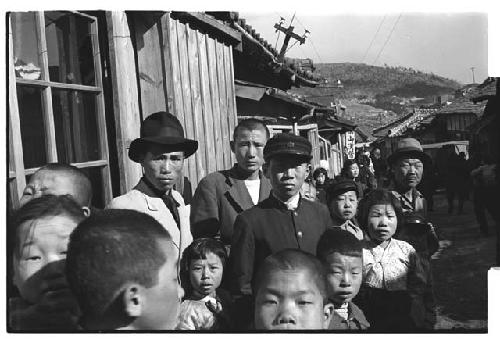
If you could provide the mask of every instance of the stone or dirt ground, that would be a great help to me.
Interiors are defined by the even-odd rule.
[[[490,267],[495,266],[495,233],[493,220],[488,216],[490,231],[490,237],[484,237],[480,235],[478,224],[474,214],[471,200],[465,202],[463,214],[447,213],[447,203],[444,195],[434,195],[434,212],[429,212],[429,220],[437,227],[440,238],[440,249],[433,257],[432,263],[434,278],[434,289],[437,307],[438,320],[435,328],[439,330],[487,330],[488,309],[487,274]]]

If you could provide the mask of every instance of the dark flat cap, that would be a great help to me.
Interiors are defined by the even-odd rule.
[[[344,193],[349,191],[353,191],[357,193],[357,187],[355,183],[352,179],[341,178],[333,180],[326,188],[327,200],[329,201],[333,199],[337,196]]]
[[[311,143],[306,138],[292,134],[285,133],[277,134],[267,141],[266,145],[264,149],[264,158],[267,163],[273,156],[279,155],[287,155],[301,157],[305,158],[308,161],[312,159],[311,153],[312,149]]]

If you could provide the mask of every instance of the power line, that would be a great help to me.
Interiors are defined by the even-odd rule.
[[[390,39],[400,19],[402,15],[402,13],[400,13],[389,34],[381,49],[378,54],[373,63],[375,65],[386,46]]]
[[[361,63],[363,63],[368,53],[371,48],[374,41],[379,32],[381,27],[385,20],[387,15],[384,15],[384,16],[379,25],[376,32],[371,41],[362,59]]]
[[[308,37],[315,52],[318,57],[319,60],[322,64],[323,62],[323,61],[316,48],[312,39],[312,35]],[[304,30],[306,30],[305,26],[304,26],[298,18],[297,16],[296,18],[297,22],[301,25]]]

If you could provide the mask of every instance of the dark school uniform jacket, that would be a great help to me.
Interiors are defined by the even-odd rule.
[[[230,256],[231,284],[234,295],[252,295],[252,280],[260,265],[267,256],[284,249],[291,248],[300,249],[315,255],[316,247],[320,237],[326,229],[333,225],[326,205],[300,198],[297,209],[293,211],[287,209],[285,205],[271,194],[268,198],[257,205],[239,215],[236,219],[234,227],[234,233]]]
[[[348,302],[348,319],[344,319],[334,311],[333,315],[328,328],[330,330],[367,330],[370,326],[369,322],[366,319],[361,309],[352,302]]]
[[[190,217],[191,225],[191,231],[194,238],[207,237],[220,237],[221,241],[226,245],[230,245],[233,234],[233,228],[234,222],[238,214],[254,206],[252,200],[242,177],[238,172],[236,164],[232,169],[215,172],[210,174],[201,180],[195,192],[191,205],[191,213]],[[259,201],[262,201],[268,197],[271,189],[270,181],[260,173],[260,182]]]

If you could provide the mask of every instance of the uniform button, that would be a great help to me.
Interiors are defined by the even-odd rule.
[[[295,211],[294,214],[296,216],[298,216],[298,212]]]
[[[300,239],[301,238],[303,234],[301,233],[303,232],[299,231],[298,230],[297,235]]]

